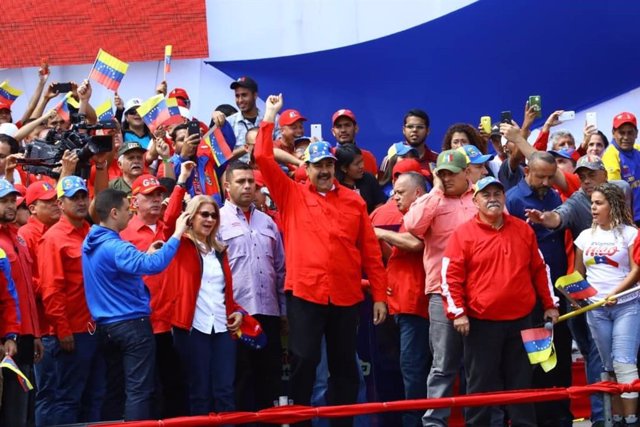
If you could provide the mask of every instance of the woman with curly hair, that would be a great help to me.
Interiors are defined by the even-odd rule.
[[[608,298],[636,285],[640,270],[633,259],[633,246],[637,231],[622,190],[614,184],[606,183],[596,187],[591,196],[591,209],[593,217],[593,224],[591,228],[583,231],[575,241],[576,248],[575,267],[597,291],[597,298]],[[618,383],[627,384],[638,379],[637,356],[640,340],[637,327],[640,322],[640,306],[639,293],[635,292],[620,298],[612,300],[602,307],[587,312],[587,321],[599,352],[606,372]],[[636,416],[638,392],[630,392],[613,397],[613,407],[614,421],[622,425],[623,415],[627,426],[640,426]]]
[[[453,149],[456,149],[464,145],[474,145],[480,150],[482,154],[487,154],[487,143],[473,126],[463,123],[457,123],[450,126],[445,135],[442,146],[442,151]]]

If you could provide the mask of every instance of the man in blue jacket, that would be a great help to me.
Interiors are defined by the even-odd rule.
[[[119,233],[126,228],[130,218],[129,205],[126,193],[113,189],[107,189],[97,195],[95,205],[101,223],[92,227],[83,244],[82,253],[82,265],[86,299],[89,310],[96,323],[100,339],[104,346],[108,372],[106,401],[103,410],[103,419],[123,419],[122,390],[118,390],[123,377],[126,399],[124,406],[124,417],[126,421],[151,419],[151,399],[154,387],[155,342],[149,319],[150,313],[150,296],[141,276],[156,274],[164,270],[176,254],[181,236],[187,227],[187,215],[183,213],[177,221],[175,232],[167,242],[154,242],[146,253],[138,251],[134,245],[121,239]]]

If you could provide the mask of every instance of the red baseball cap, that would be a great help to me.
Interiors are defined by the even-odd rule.
[[[11,104],[4,101],[0,101],[0,110],[5,109],[9,110],[11,113]]]
[[[168,191],[159,181],[156,177],[150,174],[143,174],[137,178],[134,182],[132,186],[132,195],[142,194],[146,195],[149,194],[157,189],[162,189],[164,193]]]
[[[333,114],[332,119],[332,124],[335,124],[336,120],[341,117],[347,117],[353,121],[354,123],[358,122],[356,120],[355,114],[350,110],[346,109],[340,109]]]
[[[188,100],[190,103],[190,99],[188,94],[185,89],[179,88],[175,88],[169,93],[167,97],[170,98],[176,98],[178,105],[186,108],[190,108],[184,100]]]
[[[56,198],[57,196],[56,190],[49,182],[40,181],[30,184],[26,190],[26,194],[25,198],[28,206],[34,203],[39,200],[50,200]]]
[[[279,124],[281,127],[291,125],[298,121],[306,121],[307,119],[303,116],[296,110],[292,109],[289,109],[282,112],[279,117]]]
[[[613,122],[613,129],[617,129],[621,126],[628,123],[628,124],[632,124],[633,126],[637,128],[637,121],[636,117],[632,113],[626,112],[622,112],[615,116]]]
[[[14,188],[18,191],[19,194],[16,199],[16,206],[20,206],[25,200],[26,190],[27,190],[25,186],[21,184],[14,184]]]

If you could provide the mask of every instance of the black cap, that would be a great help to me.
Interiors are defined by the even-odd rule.
[[[246,76],[242,76],[235,81],[230,85],[230,89],[235,89],[239,87],[246,88],[252,91],[253,92],[258,92],[258,86],[256,82],[251,78]]]

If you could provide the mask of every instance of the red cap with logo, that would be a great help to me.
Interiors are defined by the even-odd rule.
[[[56,190],[52,185],[47,182],[40,181],[30,184],[26,190],[26,194],[25,199],[28,206],[34,203],[39,200],[50,200],[56,198],[57,195]]]
[[[355,114],[350,110],[346,109],[340,109],[333,114],[332,119],[332,124],[335,124],[336,120],[341,117],[347,117],[353,121],[354,123],[358,122],[356,120]]]
[[[5,109],[10,111],[11,113],[11,104],[7,102],[3,101],[0,101],[0,110],[1,110]]]
[[[631,124],[635,127],[637,128],[637,121],[636,117],[632,113],[626,112],[622,112],[615,116],[613,122],[613,128],[616,129],[625,124]]]
[[[303,116],[296,110],[292,109],[289,109],[282,112],[279,117],[279,124],[282,128],[282,126],[288,126],[293,124],[298,121],[306,121],[307,119]]]
[[[146,195],[149,194],[157,189],[161,189],[163,192],[167,192],[167,189],[159,181],[156,177],[150,174],[143,174],[137,178],[134,182],[132,186],[132,195],[142,194]]]

